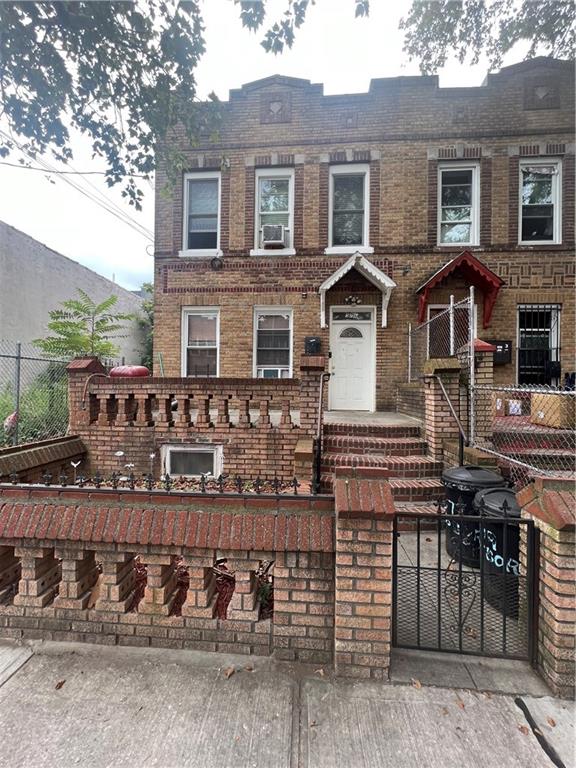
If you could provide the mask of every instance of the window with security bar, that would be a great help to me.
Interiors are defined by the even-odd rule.
[[[557,243],[561,242],[560,224],[561,220],[560,205],[560,180],[561,168],[560,161],[532,161],[520,163],[520,242],[528,244],[533,243]]]
[[[255,314],[255,375],[259,378],[290,378],[292,365],[291,356],[292,312],[284,309],[275,311],[267,310],[257,310]]]
[[[183,317],[183,356],[184,366],[183,375],[200,377],[205,376],[218,376],[219,318],[218,310],[184,310]]]
[[[518,305],[518,384],[558,386],[560,380],[561,367],[560,358],[560,305],[530,304]]]
[[[289,169],[276,169],[257,172],[257,197],[256,248],[273,250],[277,249],[290,248],[292,243],[293,215],[293,171]]]

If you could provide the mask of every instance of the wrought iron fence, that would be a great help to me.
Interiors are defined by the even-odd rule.
[[[67,378],[66,369],[69,360],[56,359],[43,357],[33,345],[4,341],[0,341],[0,446],[34,442],[65,434],[68,426]]]
[[[549,386],[518,385],[514,386],[473,386],[471,392],[475,414],[474,447],[494,456],[498,464],[517,488],[522,488],[534,474],[562,477],[574,477],[576,468],[576,391]]]

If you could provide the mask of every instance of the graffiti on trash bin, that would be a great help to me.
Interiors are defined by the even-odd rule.
[[[497,539],[494,533],[490,530],[484,529],[484,543],[483,547],[485,560],[492,565],[499,569],[504,567],[505,558],[497,552]],[[516,559],[509,557],[506,562],[505,572],[519,577],[520,563]]]

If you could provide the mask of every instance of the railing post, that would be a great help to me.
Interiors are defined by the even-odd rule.
[[[455,339],[454,328],[454,297],[453,295],[450,296],[449,313],[449,334],[450,352],[450,356],[454,356],[455,352],[455,344],[454,337]]]
[[[14,410],[15,416],[14,441],[14,445],[18,445],[19,443],[20,402],[21,367],[21,343],[17,341],[16,346],[15,366],[14,387]]]
[[[411,381],[412,375],[412,325],[410,322],[408,325],[408,383],[412,382]]]
[[[475,326],[474,305],[475,298],[474,293],[474,287],[470,285],[469,294],[469,381],[468,414],[468,442],[470,446],[474,446],[475,442],[475,359],[474,344],[476,332]]]

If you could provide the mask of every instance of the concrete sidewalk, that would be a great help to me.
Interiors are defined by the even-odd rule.
[[[53,643],[35,645],[32,652],[6,643],[0,646],[0,766],[4,768],[133,767],[184,768],[483,768],[547,768],[554,765],[536,739],[524,715],[512,697],[466,690],[333,680],[326,671],[257,658],[184,651],[106,647]],[[572,768],[573,706],[552,699],[522,696],[541,731],[560,756],[566,768]]]

